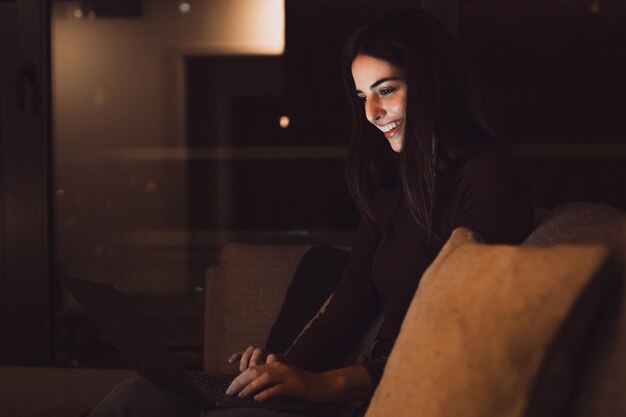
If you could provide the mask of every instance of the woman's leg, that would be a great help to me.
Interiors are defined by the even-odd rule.
[[[126,380],[120,383],[89,413],[88,417],[187,417],[199,417],[202,413],[201,406],[155,384],[144,378],[139,377]]]

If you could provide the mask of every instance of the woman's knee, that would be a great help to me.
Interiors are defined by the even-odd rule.
[[[108,395],[88,416],[93,417],[107,417],[111,416],[120,417],[153,417],[168,416],[195,417],[199,415],[201,410],[200,406],[161,387],[144,378],[139,377],[123,381],[116,385]]]
[[[136,399],[144,396],[152,391],[161,389],[150,381],[142,377],[135,377],[123,381],[119,383],[114,387],[109,395],[120,399],[129,398]]]

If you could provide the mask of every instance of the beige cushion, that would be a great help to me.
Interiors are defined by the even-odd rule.
[[[568,400],[569,407],[562,416],[575,417],[598,416],[626,416],[626,338],[626,272],[622,272],[621,280],[602,300],[602,310],[594,320],[593,334],[587,338],[584,350],[577,359],[578,367],[574,388]],[[569,203],[554,208],[543,217],[536,228],[523,245],[552,245],[565,243],[586,244],[603,243],[611,246],[622,264],[626,266],[626,213],[615,208],[603,204],[583,203]]]
[[[220,251],[219,265],[208,269],[206,278],[205,311],[204,366],[205,372],[216,372],[227,373],[232,372],[234,368],[226,362],[231,353],[244,349],[249,345],[264,346],[270,330],[278,315],[290,282],[301,259],[311,246],[229,244]]]
[[[594,333],[588,338],[589,342],[579,359],[580,371],[569,409],[564,415],[570,417],[603,416],[626,416],[626,269],[624,267],[621,280],[602,300],[602,310],[595,321]],[[621,222],[597,228],[594,232],[578,238],[578,242],[607,242],[611,244],[621,264],[626,267],[626,215]]]
[[[626,273],[622,272],[621,280],[602,300],[602,310],[594,320],[594,333],[587,338],[584,350],[577,358],[578,368],[574,387],[568,400],[568,409],[563,413],[563,417],[610,416],[626,416],[626,397],[624,393],[626,385]],[[622,264],[626,266],[626,213],[611,206],[584,202],[564,204],[551,209],[541,220],[524,245],[546,246],[565,243],[586,244],[603,243],[611,246]]]
[[[534,387],[533,383],[543,369],[551,343],[583,291],[607,262],[609,250],[600,245],[578,246],[557,246],[549,248],[526,248],[476,243],[467,229],[457,229],[424,275],[403,323],[401,331],[380,384],[372,400],[366,416],[475,417],[495,416],[502,417],[523,416]]]
[[[536,224],[533,231],[525,240],[522,246],[547,246],[562,243],[570,243],[586,236],[596,235],[598,230],[626,221],[626,214],[622,211],[613,207],[603,204],[583,202],[577,202],[560,205],[542,214]]]

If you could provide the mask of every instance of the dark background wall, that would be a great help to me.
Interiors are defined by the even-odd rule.
[[[505,138],[514,144],[529,166],[533,181],[535,203],[546,208],[566,202],[587,200],[606,203],[626,209],[626,117],[626,12],[626,2],[614,1],[461,1],[460,6],[460,38],[472,59],[484,87],[487,108],[495,129]]]

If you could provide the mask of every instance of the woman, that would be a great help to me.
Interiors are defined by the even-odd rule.
[[[228,361],[239,364],[240,373],[229,386],[227,393],[263,401],[278,395],[288,394],[316,403],[369,399],[381,377],[384,366],[421,276],[454,228],[464,226],[471,228],[488,243],[520,243],[530,231],[532,220],[526,178],[517,160],[498,146],[496,139],[484,120],[476,89],[455,39],[438,20],[422,12],[398,11],[377,22],[354,32],[347,43],[344,60],[344,76],[354,115],[354,129],[349,149],[347,175],[349,187],[362,216],[346,270],[325,313],[319,316],[284,356],[270,354],[254,346],[232,356]],[[369,359],[353,366],[338,368],[340,362],[377,313],[380,304],[385,319]],[[206,415],[268,415],[273,412],[254,410],[211,410]],[[135,387],[104,402],[120,403],[120,397],[132,398],[137,385],[148,386],[145,381],[134,383]],[[374,136],[365,131],[365,120],[381,132]],[[106,415],[95,409],[93,415]]]

